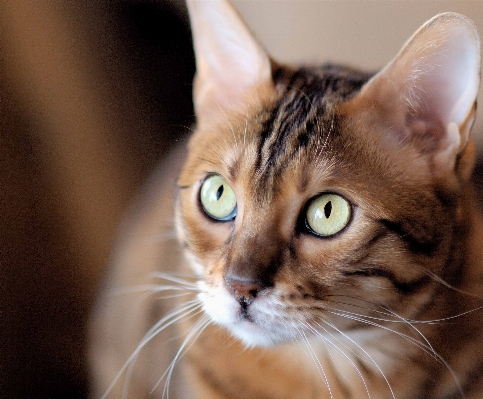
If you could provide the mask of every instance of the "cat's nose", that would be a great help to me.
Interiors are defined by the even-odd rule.
[[[228,276],[225,276],[225,280],[228,287],[239,303],[243,306],[247,307],[264,287],[258,282],[253,280],[245,280]]]

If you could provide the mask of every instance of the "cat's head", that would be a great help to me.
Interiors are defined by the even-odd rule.
[[[271,345],[298,337],[301,332],[371,328],[371,317],[398,317],[411,318],[427,305],[439,283],[432,275],[447,275],[458,254],[453,245],[462,218],[461,197],[472,168],[472,146],[469,141],[479,83],[479,40],[474,25],[464,16],[449,13],[438,15],[418,30],[389,65],[374,76],[339,66],[294,68],[283,66],[270,59],[228,1],[188,1],[197,60],[194,99],[198,125],[189,145],[189,156],[180,176],[177,215],[180,236],[194,270],[200,275],[200,296],[207,314],[249,345]]]

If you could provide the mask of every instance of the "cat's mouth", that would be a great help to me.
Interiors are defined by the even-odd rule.
[[[286,298],[282,300],[274,289],[263,291],[253,297],[238,297],[222,284],[216,286],[199,281],[200,292],[198,295],[204,310],[210,317],[213,322],[223,327],[249,347],[271,347],[304,339],[306,335],[314,334],[320,337],[325,336],[329,340],[338,334],[346,335],[374,328],[370,318],[368,322],[364,323],[364,317],[361,313],[361,308],[367,301],[361,303],[355,300],[352,307],[348,297],[337,307],[320,302],[307,308],[290,302]],[[357,313],[350,313],[356,308]]]
[[[254,323],[255,322],[248,310],[249,303],[246,302],[248,301],[244,301],[240,302],[240,314],[239,316],[241,321],[246,321]]]
[[[234,322],[223,326],[229,330],[231,334],[242,341],[246,345],[250,347],[257,346],[266,347],[270,347],[281,344],[289,340],[293,340],[293,334],[287,334],[287,329],[282,327],[274,318],[267,317],[266,312],[259,312],[254,305],[253,309],[240,309],[238,316]]]
[[[257,346],[267,347],[276,345],[293,340],[293,333],[289,327],[286,315],[284,315],[283,309],[280,309],[273,295],[262,295],[246,300],[241,300],[236,298],[223,287],[216,288],[218,289],[201,290],[199,297],[203,305],[205,312],[211,317],[212,321],[224,327],[234,336],[239,339],[246,345],[250,347]]]

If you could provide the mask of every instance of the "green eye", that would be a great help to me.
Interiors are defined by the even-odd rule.
[[[330,193],[326,193],[315,198],[310,204],[306,213],[306,224],[310,231],[319,236],[328,237],[333,235],[339,232],[346,227],[350,220],[351,216],[351,204],[341,196]]]
[[[219,221],[226,221],[234,219],[236,215],[237,205],[236,196],[232,189],[222,177],[218,175],[212,175],[205,180],[201,186],[200,197],[201,205],[206,214],[212,218]]]

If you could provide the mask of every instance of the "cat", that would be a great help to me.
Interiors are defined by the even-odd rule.
[[[475,118],[480,69],[480,41],[474,25],[466,16],[444,12],[425,23],[379,73],[368,73],[340,65],[290,66],[271,60],[228,0],[206,1],[188,0],[197,66],[193,93],[197,124],[188,146],[181,145],[159,168],[127,221],[113,258],[111,270],[93,316],[90,355],[93,373],[93,398],[287,399],[364,398],[420,399],[483,398],[483,220],[470,183],[475,151],[470,132]]]

